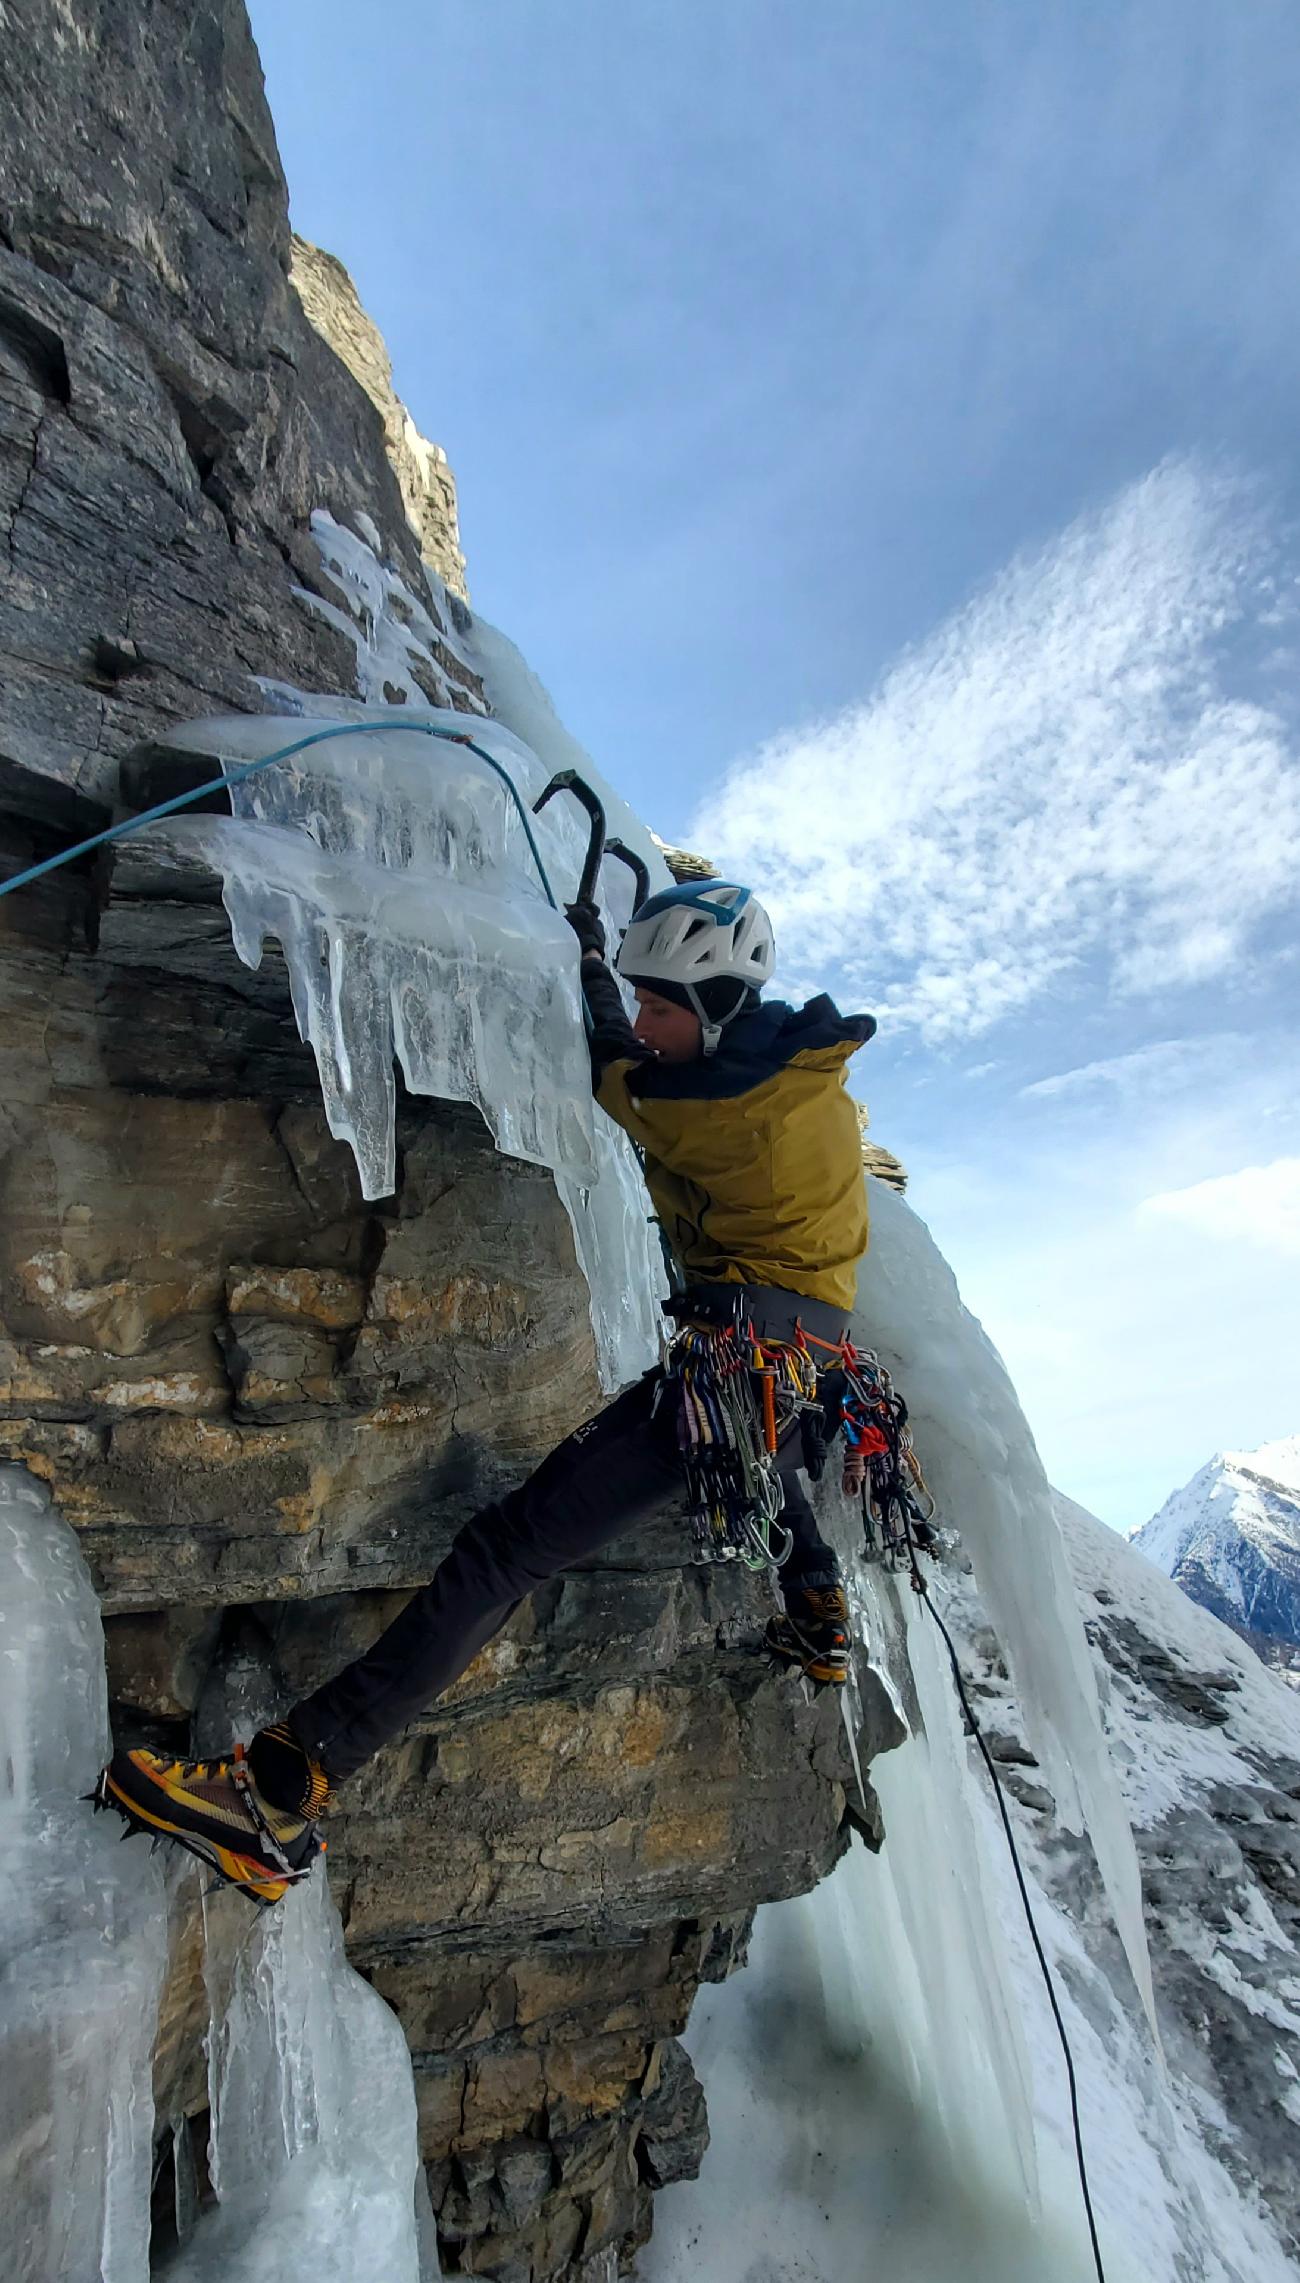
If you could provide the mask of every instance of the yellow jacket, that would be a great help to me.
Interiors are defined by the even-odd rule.
[[[688,1280],[779,1286],[849,1312],[856,1298],[856,1270],[868,1242],[866,1190],[856,1109],[846,1087],[847,1062],[876,1029],[870,1016],[843,1017],[824,995],[798,1010],[780,1002],[765,1002],[727,1027],[716,1055],[681,1065],[619,1057],[606,1063],[596,1086],[597,1100],[643,1150],[647,1185],[664,1234]]]

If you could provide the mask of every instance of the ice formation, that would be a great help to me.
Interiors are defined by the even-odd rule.
[[[829,1481],[817,1493],[822,1529],[835,1538],[850,1575],[856,1632],[909,1728],[908,1741],[871,1764],[887,1838],[878,1857],[854,1847],[815,1893],[760,1911],[748,1970],[697,1999],[686,2040],[708,2093],[712,2140],[699,2180],[659,2194],[654,2239],[637,2261],[641,2283],[903,2274],[913,2283],[1084,2283],[1093,2275],[1074,2164],[1063,2062],[986,1779],[963,1730],[943,1642],[906,1582],[856,1558],[857,1523]],[[857,1330],[898,1374],[941,1521],[958,1524],[1013,1673],[1003,1687],[1051,1777],[1089,1758],[1088,1817],[1101,1792],[1103,1837],[1131,1856],[1130,1807],[1147,1826],[1196,1802],[1197,1789],[1240,1785],[1259,1750],[1294,1765],[1299,1732],[1292,1700],[1252,1658],[1150,1572],[1110,1533],[1041,1487],[1041,1473],[1006,1377],[918,1216],[874,1182],[873,1233]],[[1132,1985],[1148,1983],[1144,1949],[1132,1981],[1104,1927],[1080,1925],[1072,1848],[1055,1819],[1019,1818],[1019,1842],[1073,2049],[1107,2283],[1284,2283],[1294,2271],[1272,2228],[1210,2150],[1233,2129],[1210,2113],[1199,2052],[1171,2088]],[[1071,1549],[1095,1579],[1104,1605],[1130,1611],[1154,1642],[1169,1637],[1169,1602],[1189,1668],[1229,1663],[1242,1697],[1239,1732],[1190,1726],[1140,1690],[1132,1720],[1110,1703],[1118,1765],[1112,1767],[1097,1721],[1095,1685],[1079,1688],[1079,1653],[1088,1660]],[[957,1563],[930,1573],[969,1670],[985,1610]],[[1226,1978],[1238,1970],[1202,1922],[1179,1938]],[[1262,1927],[1241,1925],[1227,1939],[1258,1950]],[[995,1504],[1006,1511],[1006,1538],[992,1543]],[[1124,1911],[1136,1864],[1116,1882]],[[1248,1999],[1272,2027],[1265,1992]]]
[[[231,789],[232,817],[182,816],[149,829],[154,851],[193,855],[221,872],[235,946],[245,963],[256,968],[269,936],[284,948],[298,1028],[315,1052],[329,1130],[352,1147],[366,1197],[388,1195],[395,1185],[395,1057],[410,1092],[475,1104],[502,1150],[550,1167],[569,1215],[589,1288],[602,1382],[612,1390],[646,1367],[658,1345],[654,1300],[662,1272],[631,1145],[593,1111],[574,937],[551,904],[514,798],[490,765],[432,730],[465,735],[464,715],[403,707],[324,717],[244,716],[192,724],[174,734],[174,746],[213,756],[227,773],[324,729],[339,732]],[[556,898],[573,894],[586,850],[586,814],[558,796],[532,826]],[[473,723],[474,734],[530,808],[551,772],[500,723]],[[631,874],[609,861],[600,884],[607,928],[613,937],[631,910]],[[660,884],[669,877],[647,834],[617,816]]]
[[[895,1948],[896,1928],[877,1921],[892,1899],[879,1866],[856,1847],[814,1893],[760,1911],[746,1969],[726,1984],[700,1991],[685,2039],[708,2096],[711,2137],[700,2180],[658,2192],[653,2237],[636,2261],[637,2283],[849,2283],[877,2276],[922,2283],[1094,2283],[1067,2217],[1040,2214],[1014,2192],[997,2135],[999,2111],[967,2120],[968,2146],[987,2128],[979,2159],[957,2166],[927,2107],[913,2103],[906,2078],[892,2074],[881,1977],[897,1963],[912,1974],[911,1952]],[[1113,2275],[1110,2283],[1138,2283],[1138,2270]]]
[[[312,513],[311,527],[323,568],[341,596],[339,605],[306,588],[294,589],[297,599],[316,616],[323,618],[351,643],[355,652],[358,688],[366,704],[451,702],[452,690],[442,661],[447,653],[472,670],[474,663],[459,634],[445,588],[430,567],[426,566],[433,614],[399,574],[381,560],[382,541],[376,527],[365,513],[357,515],[359,536],[323,509]]]
[[[436,2254],[420,2236],[417,2200],[424,2179],[418,2158],[415,2095],[409,2054],[396,2016],[345,1960],[342,1932],[321,1866],[312,1877],[249,1930],[245,1908],[235,1920],[219,1901],[207,1908],[205,1960],[212,2020],[209,2036],[210,2175],[219,2208],[204,2216],[169,2272],[170,2283],[254,2283],[269,2273],[295,2283],[352,2283],[364,2275],[388,2283],[427,2283],[437,2275]]]
[[[146,2283],[150,2273],[150,2198],[154,2128],[150,2063],[169,1940],[162,1871],[142,1839],[123,1846],[116,1816],[94,1817],[84,1801],[110,1748],[102,1629],[96,1596],[75,1538],[25,1469],[0,1467],[0,2092],[6,2270],[33,2283]],[[383,2001],[346,1963],[338,1918],[321,1870],[277,1912],[250,1924],[248,1907],[224,1896],[208,1908],[207,1970],[210,1998],[211,2177],[220,2206],[199,2220],[192,2172],[177,2163],[177,2218],[185,2244],[168,2271],[174,2283],[251,2283],[271,2271],[286,2283],[429,2282],[439,2273],[430,2231],[421,2229],[414,2082],[401,2027]],[[173,1874],[197,1880],[198,1870],[173,1857]]]
[[[121,1850],[116,1818],[94,1817],[78,1796],[89,1792],[107,1755],[109,1730],[100,1614],[75,1535],[56,1513],[43,1486],[17,1466],[0,1467],[0,2141],[7,2273],[68,2283],[147,2283],[153,2115],[150,2064],[160,1985],[167,1955],[162,1878],[143,1841]]]
[[[995,1629],[1010,1661],[1030,1736],[1066,1827],[1089,1833],[1128,1960],[1153,2035],[1155,2014],[1136,1851],[1102,1729],[1095,1676],[1044,1469],[1004,1365],[977,1321],[962,1305],[955,1278],[926,1228],[901,1198],[872,1183],[872,1244],[861,1278],[857,1338],[877,1351],[907,1396],[913,1435],[942,1517],[960,1532]]]

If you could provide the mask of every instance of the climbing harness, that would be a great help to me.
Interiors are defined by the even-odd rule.
[[[847,1337],[838,1344],[822,1341],[797,1328],[792,1340],[762,1338],[739,1315],[724,1324],[698,1319],[690,1294],[669,1303],[669,1312],[688,1316],[666,1343],[655,1410],[667,1407],[676,1420],[677,1445],[687,1480],[687,1503],[697,1561],[743,1559],[755,1567],[783,1563],[791,1549],[788,1529],[772,1534],[784,1500],[776,1452],[797,1421],[802,1437],[802,1461],[813,1480],[820,1479],[826,1460],[826,1410],[833,1399],[846,1444],[842,1483],[846,1495],[861,1497],[865,1556],[896,1570],[909,1561],[909,1530],[928,1551],[934,1509],[907,1427],[907,1407],[874,1352],[858,1350]],[[821,1348],[827,1360],[819,1367],[812,1348]]]

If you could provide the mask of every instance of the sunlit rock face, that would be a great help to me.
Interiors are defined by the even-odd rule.
[[[518,1475],[601,1399],[587,1290],[552,1174],[499,1153],[472,1109],[399,1096],[394,1194],[366,1203],[350,1153],[326,1130],[315,1061],[296,1033],[284,963],[270,946],[255,973],[236,957],[216,871],[161,866],[131,842],[0,904],[0,1456],[48,1489],[78,1534],[106,1615],[110,1702],[118,1736],[205,1749],[288,1701],[362,1646],[433,1567],[464,1516]],[[74,0],[58,12],[21,0],[7,10],[0,236],[0,858],[8,872],[154,798],[175,725],[198,716],[368,698],[484,712],[466,612],[421,565],[422,543],[454,586],[454,522],[440,556],[388,457],[391,423],[310,322],[291,283],[287,199],[250,33],[241,6],[122,8]],[[397,2010],[414,2057],[423,2151],[448,2265],[512,2275],[601,2274],[646,2231],[652,2188],[693,2170],[706,2138],[700,2094],[677,2040],[697,1984],[736,1962],[754,1905],[815,1883],[842,1850],[848,1759],[837,1710],[778,1683],[750,1650],[767,1609],[765,1588],[684,1568],[680,1525],[667,1515],[524,1609],[438,1708],[354,1787],[333,1828],[328,1862],[353,1956]],[[176,1889],[154,2069],[159,2123],[204,2116],[202,1939],[191,1882]],[[419,613],[385,689],[337,534],[360,539]]]
[[[443,448],[423,437],[394,389],[391,364],[383,337],[363,306],[352,278],[339,259],[293,234],[291,279],[311,323],[364,389],[383,422],[387,457],[397,476],[423,560],[435,570],[449,591],[467,602],[464,555],[461,550],[455,480]]]

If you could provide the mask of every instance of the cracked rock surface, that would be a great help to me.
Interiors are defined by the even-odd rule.
[[[185,1753],[227,1741],[235,1715],[271,1713],[357,1651],[431,1572],[463,1518],[530,1465],[599,1402],[585,1291],[550,1175],[499,1156],[471,1112],[403,1100],[397,1195],[366,1206],[347,1151],[329,1137],[277,954],[251,974],[235,957],[217,883],[199,868],[163,870],[132,841],[0,903],[0,1453],[43,1478],[79,1534],[103,1601],[117,1732]],[[395,421],[310,324],[291,281],[287,197],[248,23],[237,3],[7,0],[0,233],[0,865],[8,874],[143,803],[173,722],[265,705],[259,678],[355,696],[355,649],[298,591],[339,604],[308,530],[313,510],[374,525],[387,558],[437,620],[419,549],[455,572],[454,489],[436,468],[421,497],[419,538],[389,453]],[[754,1906],[812,1885],[846,1845],[847,1748],[836,1705],[810,1703],[750,1652],[767,1610],[762,1586],[684,1567],[684,1530],[667,1514],[534,1598],[445,1698],[343,1798],[328,1857],[352,1956],[399,2012],[416,2063],[422,2145],[447,2268],[512,2280],[611,2278],[649,2229],[653,2188],[694,2171],[708,2136],[702,2096],[679,2040],[697,1986],[740,1963]],[[201,2152],[206,2012],[194,1880],[175,1878],[171,1968],[154,2067],[160,2120],[189,2114]],[[447,649],[452,703],[481,706],[477,685]]]

